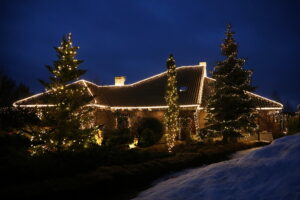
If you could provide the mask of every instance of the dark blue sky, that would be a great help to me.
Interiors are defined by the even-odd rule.
[[[300,1],[254,0],[218,1],[210,0],[203,1],[199,0],[127,0],[119,1],[109,0],[105,1],[95,0],[70,1],[56,0],[0,0],[0,45],[0,66],[5,69],[10,76],[19,82],[29,85],[33,92],[44,91],[37,79],[47,79],[49,74],[44,65],[51,64],[56,57],[53,47],[59,45],[62,35],[72,31],[74,44],[80,46],[77,58],[85,60],[81,67],[88,70],[85,79],[105,84],[112,84],[114,76],[123,75],[127,76],[127,82],[133,82],[165,70],[165,61],[169,53],[173,53],[176,60],[177,66],[196,64],[201,61],[207,61],[209,70],[221,59],[219,46],[223,39],[227,22],[231,23],[236,33],[235,37],[239,44],[239,55],[247,59],[246,68],[254,69],[253,84],[258,87],[257,92],[269,98],[275,89],[284,100],[289,100],[293,105],[300,104],[300,7]]]

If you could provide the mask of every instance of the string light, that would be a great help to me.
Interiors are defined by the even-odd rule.
[[[252,96],[254,96],[265,100],[278,105],[278,107],[262,107],[264,108],[258,107],[255,109],[259,110],[281,110],[283,108],[283,104],[280,103],[275,101],[262,96],[257,94],[255,94],[251,92],[246,91],[244,91],[248,94]],[[205,78],[210,80],[213,81],[217,81],[213,78],[209,77],[205,77]]]
[[[56,48],[59,60],[54,62],[53,66],[47,67],[50,72],[53,76],[50,83],[45,83],[46,90],[47,91],[18,101],[13,104],[14,107],[33,107],[38,108],[38,117],[41,118],[41,122],[46,126],[40,127],[41,130],[30,138],[33,143],[37,141],[42,144],[38,145],[32,144],[31,147],[32,154],[41,153],[48,151],[66,150],[67,149],[74,150],[80,146],[81,147],[87,148],[91,142],[97,142],[100,146],[103,140],[101,130],[95,130],[98,134],[99,138],[94,138],[94,134],[87,134],[86,131],[92,133],[94,125],[94,120],[93,115],[85,100],[85,95],[94,97],[94,96],[84,80],[76,81],[70,84],[66,84],[69,82],[77,79],[81,76],[81,72],[75,70],[80,62],[75,58],[77,47],[72,47],[71,36],[70,32],[62,42],[60,46]],[[46,94],[54,99],[53,104],[39,104],[23,105],[27,101],[39,97]],[[83,86],[79,88],[70,86],[78,83]],[[73,102],[69,99],[75,96],[81,99],[75,99]],[[64,119],[57,119],[56,116],[65,116]],[[57,125],[53,123],[57,123],[52,119],[56,119],[58,120]],[[73,132],[74,134],[69,134],[69,132]],[[80,104],[82,101],[82,107]]]
[[[136,148],[138,144],[138,138],[134,138],[133,142],[132,143],[128,145],[130,149]]]
[[[100,86],[88,81],[82,79],[74,82],[65,86],[55,87],[42,93],[37,94],[27,98],[22,99],[13,103],[13,107],[28,107],[34,108],[53,107],[57,105],[51,104],[23,104],[28,100],[39,97],[41,95],[51,92],[55,92],[59,90],[64,90],[67,86],[79,83],[84,85],[86,89],[91,96],[95,96],[94,95],[89,85],[92,85],[98,88],[105,87],[130,87],[138,85],[166,75],[171,72],[169,68],[167,71],[161,73],[142,80],[138,81],[134,83],[121,86],[110,85]],[[198,87],[199,91],[196,104],[182,105],[178,105],[178,111],[179,109],[195,110],[194,116],[195,126],[196,130],[200,129],[199,124],[199,110],[204,109],[203,107],[200,107],[203,98],[203,94],[204,82],[205,78],[215,81],[215,79],[206,76],[206,63],[198,64],[200,65],[184,66],[176,68],[175,64],[174,67],[175,67],[174,72],[190,68],[197,68],[202,67],[201,77],[200,82]],[[175,109],[167,105],[147,106],[117,106],[101,105],[94,97],[94,103],[90,103],[84,106],[87,107],[96,107],[102,109],[114,111],[119,110],[146,110],[150,111],[155,110],[170,110],[174,111]],[[253,93],[247,92],[248,94],[259,98],[273,103],[277,105],[277,107],[257,107],[256,110],[282,110],[283,105],[277,102]],[[52,71],[56,74],[55,76],[56,78],[61,75],[60,70],[66,69],[73,70],[68,64],[65,69],[64,65],[59,65],[56,70]],[[167,140],[171,141],[170,151],[175,143],[175,137],[171,136],[167,136]],[[170,123],[176,123],[177,114],[171,114],[170,117]],[[171,98],[166,98],[167,101],[174,102],[178,100],[178,98],[173,97]],[[62,46],[57,48],[63,53],[65,49],[63,45],[65,43],[61,43]],[[168,83],[168,87],[172,86],[174,79],[170,78],[170,82]],[[76,51],[73,50],[69,52],[72,56],[76,54]],[[69,42],[65,46],[73,46],[69,38]],[[179,131],[179,128],[175,128],[171,130],[175,131],[173,132]],[[72,61],[75,63],[79,62],[75,59]],[[62,59],[66,58],[66,56],[62,55]],[[69,33],[68,38],[72,37]],[[79,91],[84,92],[84,89]],[[71,90],[70,93],[74,93]]]
[[[164,120],[166,131],[165,135],[166,137],[166,141],[169,153],[173,151],[172,150],[175,145],[175,140],[178,135],[180,130],[179,121],[179,108],[178,101],[179,97],[177,87],[177,82],[176,78],[177,78],[175,61],[172,55],[171,54],[167,60],[167,88],[165,97],[167,105],[167,110],[164,116]]]
[[[98,108],[115,110],[122,109],[127,110],[140,109],[144,110],[145,109],[165,109],[168,107],[163,105],[151,106],[114,106],[104,105],[98,104],[96,98],[94,99],[95,103],[93,104],[89,104],[86,106],[98,107]],[[39,93],[37,94],[17,101],[13,103],[13,106],[16,107],[20,106],[21,107],[43,107],[52,106],[54,105],[38,104],[25,105],[25,104],[17,105],[28,100],[39,96],[44,94],[46,93]],[[261,107],[257,108],[257,110],[281,110],[283,106],[283,105],[275,101],[250,92],[246,92],[249,93],[249,94],[265,100],[269,101],[278,105],[278,107],[265,107],[261,108]],[[200,88],[198,96],[197,104],[184,105],[180,105],[180,108],[196,108],[200,105],[201,105],[203,93],[204,83],[205,82],[201,80]],[[88,84],[90,84],[96,87],[115,87],[115,85],[107,85],[101,86],[86,80],[82,79],[66,85],[67,86],[79,83],[83,83],[87,88],[89,93],[93,96],[94,96]],[[168,72],[162,72],[162,73],[155,75],[137,82],[123,86],[118,86],[116,87],[121,87],[134,86],[141,83],[154,79],[161,76],[163,76]],[[196,65],[198,66],[185,66],[179,67],[178,66],[177,71],[182,69],[203,67],[204,72],[202,72],[202,79],[208,79],[214,81],[216,80],[214,79],[206,76],[206,68],[203,66]],[[53,88],[54,92],[57,88]]]
[[[99,130],[96,130],[95,138],[96,142],[99,146],[101,146],[104,138],[103,137],[103,131],[101,129],[97,129]]]

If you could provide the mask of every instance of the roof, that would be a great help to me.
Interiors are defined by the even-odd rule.
[[[140,81],[132,84],[121,86],[97,86],[93,84],[88,84],[92,92],[96,97],[97,102],[102,105],[117,106],[128,106],[132,107],[147,106],[167,106],[164,98],[165,94],[167,79],[167,72],[162,73]],[[177,86],[179,89],[185,87],[186,89],[185,91],[179,92],[179,105],[186,105],[197,104],[199,93],[199,86],[203,71],[203,68],[198,66],[189,66],[187,67],[183,67],[177,68]]]
[[[283,107],[284,106],[280,103],[267,98],[261,96],[257,94],[249,92],[247,92],[251,97],[254,102],[255,106],[259,109],[282,109]],[[212,96],[213,91],[212,87],[212,83],[216,80],[208,77],[204,77],[203,97],[202,99],[201,106],[202,107],[206,107],[208,103],[208,99],[211,94]]]
[[[100,107],[116,109],[137,108],[166,108],[167,106],[164,98],[165,94],[167,78],[167,72],[163,72],[158,74],[134,83],[121,86],[110,85],[100,86],[88,81],[83,80],[77,81],[71,84],[77,84],[84,87],[87,87],[90,94],[95,96],[94,102],[88,105]],[[212,93],[211,84],[214,80],[206,76],[206,66],[193,65],[195,66],[184,66],[176,68],[177,74],[177,84],[179,92],[179,105],[182,107],[189,107],[202,108],[206,106],[208,98]],[[268,109],[282,109],[282,105],[279,103],[255,94],[248,92],[255,100],[257,107]],[[46,106],[42,101],[43,92],[25,99],[20,100],[14,103],[14,106],[27,106],[31,107],[40,106]]]

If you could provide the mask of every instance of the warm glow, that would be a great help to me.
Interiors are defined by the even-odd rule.
[[[138,138],[134,138],[134,139],[133,143],[129,144],[129,148],[132,149],[137,147],[138,142]]]
[[[126,77],[124,76],[117,76],[119,77],[115,77],[115,86],[124,86],[125,85]]]
[[[103,141],[103,131],[99,129],[99,130],[96,131],[95,138],[97,144],[101,146]]]
[[[199,65],[201,68],[202,66],[205,71],[203,73],[206,78],[207,74],[206,70],[207,64],[206,62],[200,62]]]
[[[102,105],[97,102],[96,98],[94,98],[94,103],[86,105],[86,106],[115,111],[116,110],[146,110],[150,111],[155,110],[164,110],[168,108],[169,107],[164,105],[150,106],[119,106],[111,107],[107,105]],[[200,109],[204,109],[198,105],[201,105],[202,99],[204,82],[204,78],[206,78],[215,81],[215,79],[206,76],[206,62],[200,62],[200,64],[195,66],[186,66],[178,67],[177,70],[183,68],[203,67],[202,77],[201,80],[197,103],[198,104],[182,105],[178,106],[181,108],[191,108],[191,109],[195,108],[199,110]],[[42,93],[39,93],[35,95],[17,101],[12,105],[15,107],[51,107],[55,105],[47,104],[37,104],[25,105],[21,105],[19,104],[27,100],[37,97],[43,94],[47,92]],[[250,92],[246,92],[251,95],[264,99],[273,103],[277,103],[278,107],[259,107],[255,109],[259,110],[281,110],[283,106],[283,105],[275,101]],[[86,80],[81,79],[83,80],[79,80],[72,83],[70,84],[82,83],[87,89],[91,96],[95,96],[94,95],[86,83],[94,85],[96,87],[106,87],[117,86],[115,85],[99,86],[96,84]],[[130,84],[125,85],[127,86],[133,86],[146,81],[151,80],[154,78],[165,75],[166,72],[162,72],[162,73],[155,75],[137,82]],[[122,76],[121,78],[124,78],[124,84],[126,78]],[[67,86],[71,84],[66,85]]]
[[[83,83],[87,89],[90,94],[90,95],[94,97],[94,95],[91,91],[87,84],[86,85],[86,81],[84,80],[82,80]],[[94,98],[94,101],[97,105],[97,101],[96,98]]]
[[[204,84],[204,77],[206,77],[206,62],[202,62],[201,61],[199,65],[203,67],[202,74],[200,82],[200,89],[199,91],[197,103],[200,105],[202,101],[203,90]],[[205,65],[203,64],[205,63]]]
[[[251,92],[246,91],[246,93],[263,99],[269,101],[278,105],[278,107],[263,107],[255,108],[258,110],[281,110],[283,107],[284,106],[280,103],[275,101],[259,95],[255,94]],[[213,81],[217,81],[214,78],[206,77],[208,79],[209,79]]]

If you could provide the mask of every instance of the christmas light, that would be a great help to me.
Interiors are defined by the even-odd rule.
[[[99,128],[96,132],[95,137],[96,143],[101,146],[103,141],[103,131],[100,129]]]
[[[279,109],[279,110],[283,108],[283,104],[280,103],[275,101],[259,95],[257,94],[255,94],[251,92],[245,91],[247,94],[263,99],[267,101],[269,101],[273,103],[278,105],[278,107],[259,107],[255,108],[259,110],[261,109],[262,110],[266,110],[270,109],[271,110],[275,110]],[[213,81],[217,81],[213,78],[209,77],[204,77],[206,78]]]
[[[45,92],[34,95],[30,97],[19,100],[13,103],[13,107],[22,107],[35,108],[52,107],[56,105],[52,104],[30,104],[26,105],[22,104],[29,100],[39,97],[39,96],[49,92],[66,89],[68,85],[79,84],[83,85],[91,96],[95,96],[92,91],[90,87],[92,85],[97,88],[106,87],[132,87],[163,76],[167,76],[168,70],[158,74],[144,79],[133,83],[122,86],[108,85],[101,86],[83,79],[74,82],[65,86],[58,86],[51,89]],[[200,63],[199,65],[185,66],[179,67],[174,71],[176,72],[182,69],[193,68],[202,68],[200,82],[198,87],[199,91],[196,104],[182,105],[178,105],[178,108],[188,110],[195,110],[194,117],[196,131],[200,129],[199,124],[199,111],[205,109],[202,107],[200,107],[203,97],[204,82],[205,78],[214,81],[216,80],[212,78],[206,76],[206,64]],[[145,110],[149,111],[162,110],[168,110],[169,106],[165,105],[145,106],[112,106],[99,104],[96,98],[94,98],[93,102],[86,105],[83,107],[93,107],[105,110],[115,111],[120,110],[130,110],[128,111],[137,110]],[[249,94],[256,97],[273,103],[279,106],[273,107],[257,107],[256,110],[271,110],[278,111],[282,110],[283,105],[277,102],[272,100],[250,92],[245,92]],[[60,75],[60,70],[64,69],[66,70],[70,69],[69,64],[65,69],[60,64],[55,71],[59,77]],[[175,138],[169,136],[169,140],[172,141],[173,145],[175,144]],[[172,97],[167,100],[174,102],[179,99]],[[170,115],[170,118],[176,118],[176,115],[172,114],[174,115]],[[84,90],[80,90],[76,89],[76,91],[84,92]],[[172,86],[169,82],[167,86]],[[65,91],[68,92],[73,93],[73,89],[72,91]],[[170,119],[170,123],[175,121]],[[63,59],[66,56],[62,56]],[[171,111],[174,111],[173,107]]]
[[[71,32],[63,40],[60,47],[54,49],[58,52],[58,60],[53,62],[53,66],[48,66],[47,68],[53,76],[50,78],[50,82],[48,83],[44,81],[41,83],[47,88],[45,92],[20,100],[14,103],[13,106],[18,107],[44,107],[49,109],[37,109],[41,122],[40,132],[31,138],[32,142],[41,141],[45,144],[39,145],[31,145],[33,153],[38,153],[38,151],[53,151],[69,149],[73,151],[78,148],[86,148],[90,142],[97,142],[101,145],[101,135],[98,131],[98,138],[93,138],[95,135],[87,133],[92,133],[94,120],[92,117],[91,110],[87,105],[89,100],[89,96],[95,97],[92,92],[84,80],[76,81],[68,85],[68,83],[77,79],[82,75],[82,72],[77,70],[77,68],[80,63],[75,58],[77,47],[72,47],[71,36]],[[24,105],[25,102],[45,94],[50,96],[49,97],[54,104],[38,104]],[[76,87],[70,87],[70,85],[74,85],[76,84],[83,85],[79,89]],[[96,99],[93,103],[97,103]]]
[[[85,86],[92,97],[94,97],[94,95],[86,83],[86,81],[85,80],[81,80]],[[97,104],[97,101],[95,97],[94,100],[95,104]]]
[[[164,116],[165,129],[166,129],[165,133],[167,146],[169,151],[170,153],[175,145],[175,140],[179,133],[180,128],[179,127],[179,110],[178,99],[179,97],[177,87],[177,82],[176,78],[177,78],[175,61],[172,55],[171,54],[167,60],[167,88],[165,98],[167,105],[167,110]]]
[[[196,132],[196,133],[200,130],[199,121],[199,113],[200,109],[197,108],[195,112],[194,113],[194,121]]]
[[[199,91],[197,103],[200,105],[202,101],[203,90],[204,84],[204,77],[208,76],[207,75],[206,70],[206,62],[200,62],[200,64],[198,65],[202,66],[202,72],[201,79],[199,85],[200,83],[199,88],[200,88]]]
[[[159,77],[163,76],[167,74],[167,71],[163,71],[165,72],[162,72],[153,76],[151,76],[147,78],[141,80],[130,84],[126,84],[122,86],[116,85],[106,85],[100,86],[90,82],[92,84],[93,84],[98,87],[123,87],[134,86],[141,83],[146,82]],[[177,68],[177,70],[181,69],[192,68],[198,68],[201,66],[197,65],[192,65],[190,66],[182,66]]]
[[[133,143],[132,143],[128,145],[130,149],[136,148],[138,144],[138,138],[134,138]]]
[[[110,108],[114,110],[122,110],[120,109],[128,110],[139,109],[143,110],[148,109],[146,110],[159,109],[165,109],[168,107],[163,105],[151,106],[121,106],[111,107],[107,105],[104,105],[98,104],[96,99],[94,99],[95,104],[89,104],[86,106],[92,106],[102,108],[106,108],[104,109]],[[205,78],[210,80],[215,81],[215,79],[205,76],[206,68],[203,67],[204,72],[202,72],[202,78],[200,86],[200,90],[198,96],[197,104],[185,105],[180,105],[181,108],[198,107],[198,109],[202,101],[203,90],[204,84],[204,80]],[[13,106],[16,107],[20,106],[21,107],[41,107],[54,106],[52,105],[41,104],[23,105],[16,105],[23,102],[39,96],[40,95],[45,94],[43,93],[39,93],[37,94],[17,101],[13,103]],[[87,83],[97,87],[115,87],[115,85],[110,85],[100,86],[86,80],[82,79],[69,84],[65,86],[82,82],[87,89],[91,96],[95,96],[94,95],[91,90],[88,86]],[[264,99],[273,103],[275,103],[279,106],[275,108],[256,108],[259,109],[266,109],[264,110],[273,109],[282,109],[283,105],[275,101],[250,92],[246,92],[251,95]],[[166,72],[164,72],[151,77],[150,77],[134,83],[125,85],[126,86],[116,86],[119,87],[123,87],[134,86],[134,85],[148,81],[157,77],[165,75]],[[177,70],[179,69],[186,68],[190,68],[201,67],[199,66],[181,66],[183,67],[178,67]]]

